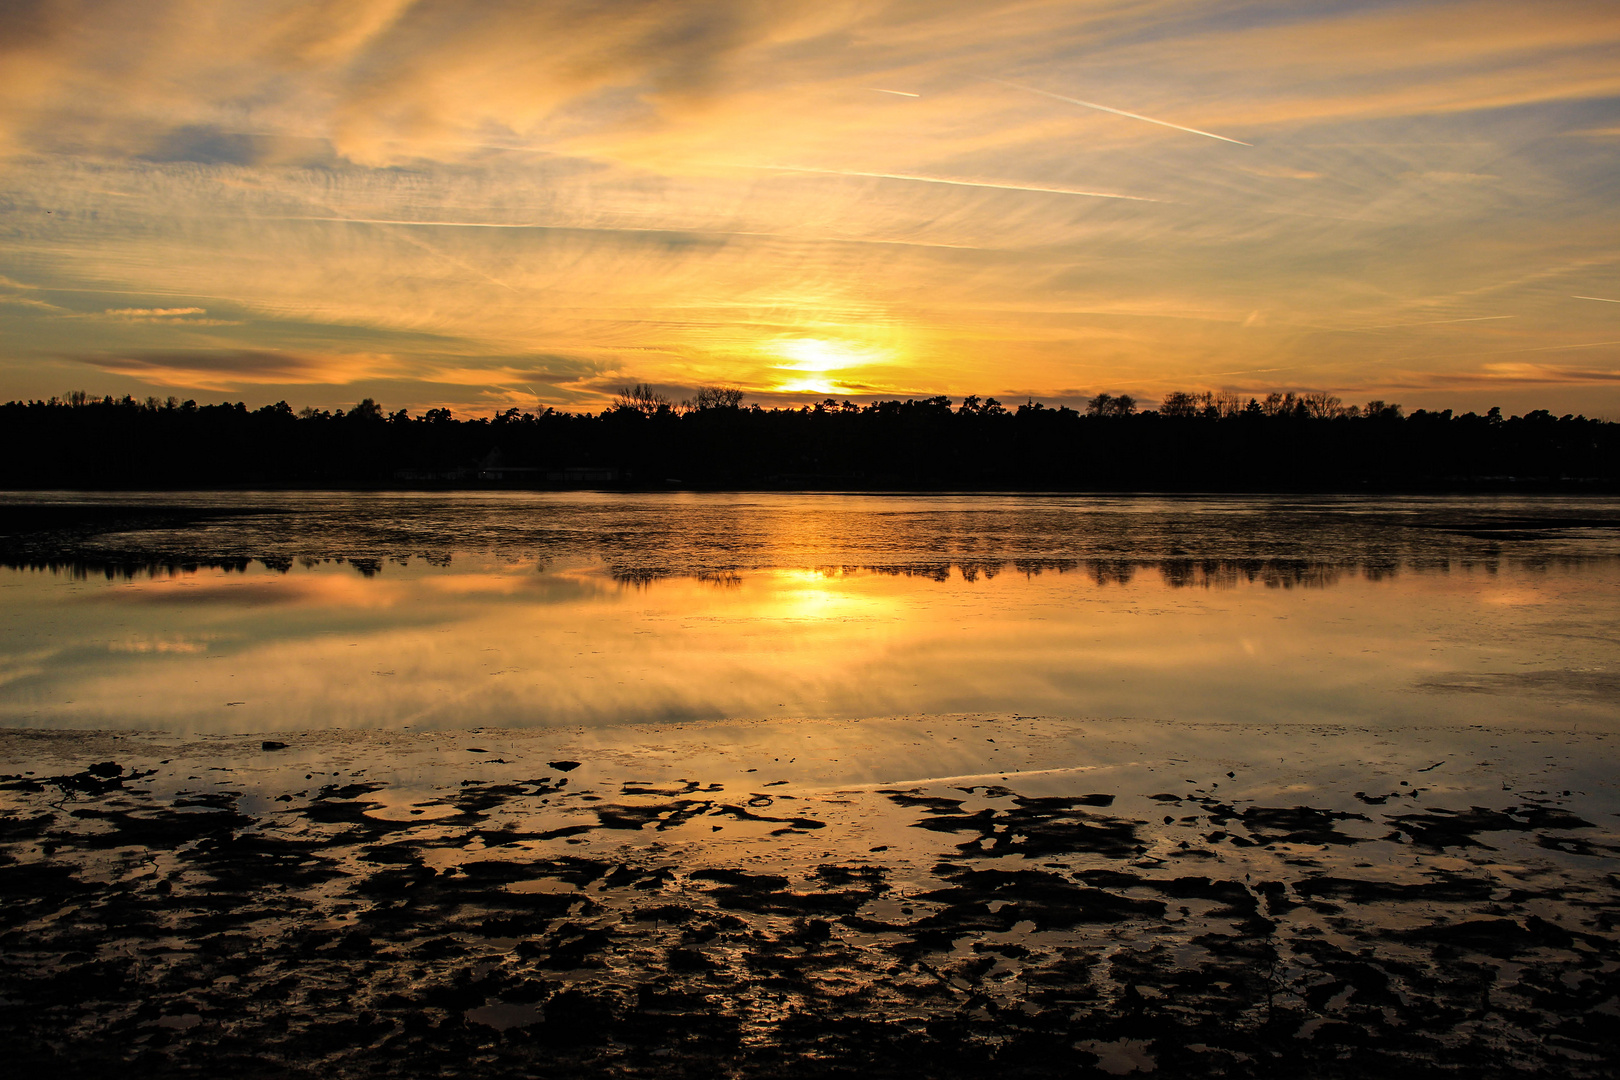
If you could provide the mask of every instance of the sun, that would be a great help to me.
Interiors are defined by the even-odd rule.
[[[796,363],[782,366],[796,370],[810,372],[825,372],[845,368],[864,359],[860,350],[841,342],[813,338],[789,339],[780,344],[777,351]]]
[[[785,376],[776,389],[785,392],[805,392],[823,394],[846,392],[846,388],[832,373],[869,365],[880,359],[872,349],[835,339],[801,337],[780,339],[773,344],[770,350],[788,362],[776,365]]]

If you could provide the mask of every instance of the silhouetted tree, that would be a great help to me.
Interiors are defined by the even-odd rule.
[[[717,409],[736,409],[740,407],[744,394],[740,389],[725,387],[703,387],[698,390],[694,399],[687,403],[694,411],[703,411]]]
[[[716,387],[683,412],[643,383],[599,415],[508,409],[488,417],[457,421],[447,409],[430,409],[419,419],[366,399],[344,414],[277,403],[249,412],[242,402],[210,405],[72,393],[55,399],[0,405],[0,482],[11,487],[194,487],[281,484],[340,486],[400,483],[569,483],[575,475],[630,484],[679,483],[720,487],[1176,489],[1231,490],[1504,487],[1528,483],[1620,486],[1620,425],[1536,410],[1521,416],[1403,410],[1382,400],[1347,409],[1330,393],[1275,392],[1239,407],[1236,397],[1207,391],[1167,393],[1156,411],[1138,413],[1129,395],[1097,394],[1081,413],[1028,400],[1011,413],[993,398],[883,400],[861,405],[830,398],[803,408],[742,407],[740,391]]]
[[[1198,403],[1195,395],[1183,392],[1172,392],[1165,395],[1158,410],[1161,416],[1170,417],[1187,417],[1195,415],[1198,410]],[[1094,410],[1094,414],[1103,416],[1102,410]],[[1111,398],[1105,405],[1111,409],[1112,403]],[[1108,395],[1100,395],[1101,399]]]
[[[667,396],[657,392],[650,384],[639,383],[632,387],[621,389],[615,399],[614,408],[619,410],[638,412],[648,417],[671,408],[671,401]]]
[[[1135,398],[1124,394],[1116,396],[1105,393],[1100,393],[1088,401],[1087,408],[1088,414],[1094,417],[1108,417],[1131,416],[1137,408]]]

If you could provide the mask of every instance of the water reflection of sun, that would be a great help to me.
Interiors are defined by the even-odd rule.
[[[773,617],[792,620],[818,620],[845,621],[868,618],[876,614],[884,605],[881,599],[865,595],[841,575],[831,575],[817,570],[789,570],[774,572],[770,577],[774,580],[769,602]]]
[[[788,362],[777,365],[784,375],[777,389],[786,392],[804,392],[822,394],[849,392],[850,388],[834,374],[874,363],[881,359],[875,350],[844,341],[822,338],[788,338],[775,342],[771,350]]]

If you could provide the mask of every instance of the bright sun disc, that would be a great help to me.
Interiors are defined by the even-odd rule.
[[[841,383],[827,374],[869,364],[877,359],[872,350],[840,341],[817,338],[790,338],[773,343],[773,351],[789,362],[778,365],[785,372],[801,373],[794,377],[787,377],[778,388],[788,392],[807,392],[825,394],[841,392]]]
[[[793,339],[779,345],[777,351],[794,362],[783,366],[793,370],[812,372],[824,372],[842,369],[860,362],[865,358],[860,351],[842,343],[820,339]]]

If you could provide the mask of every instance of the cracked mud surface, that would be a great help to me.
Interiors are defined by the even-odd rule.
[[[681,761],[678,751],[604,753],[534,737],[440,736],[431,762],[406,769],[402,741],[220,738],[197,743],[63,733],[11,733],[0,799],[0,1026],[14,1075],[450,1076],[1014,1076],[1159,1074],[1169,1076],[1610,1076],[1620,1055],[1620,837],[1609,793],[1457,781],[1415,766],[1377,790],[1318,783],[1299,793],[1230,761],[842,786]]]

